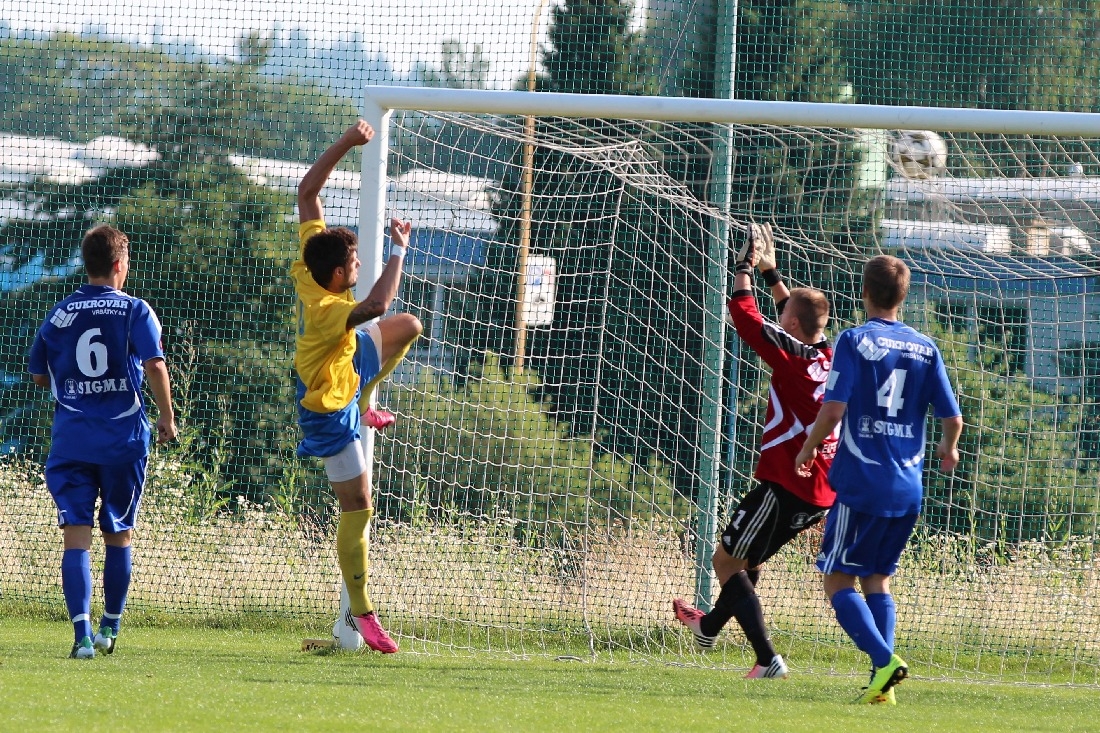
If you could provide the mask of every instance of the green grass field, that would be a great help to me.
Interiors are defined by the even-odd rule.
[[[661,731],[695,730],[892,732],[1093,731],[1100,729],[1100,696],[1094,688],[945,682],[911,678],[898,688],[898,707],[850,705],[863,679],[799,674],[796,664],[788,681],[744,681],[739,673],[658,663],[558,661],[551,655],[513,660],[490,655],[444,656],[299,652],[300,639],[318,632],[288,628],[272,631],[146,627],[125,629],[116,654],[80,661],[67,659],[72,631],[67,623],[6,619],[0,649],[0,731],[168,731],[172,730],[325,731]]]

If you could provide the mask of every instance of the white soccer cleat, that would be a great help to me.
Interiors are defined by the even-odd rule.
[[[96,655],[96,651],[91,638],[85,635],[80,642],[74,643],[71,651],[69,657],[75,659],[93,659]]]
[[[775,655],[769,665],[765,666],[764,665],[756,664],[745,677],[745,679],[787,679],[789,675],[789,671],[781,655]]]
[[[103,626],[93,638],[93,645],[97,651],[107,654],[113,654],[117,639],[117,635],[110,627]]]

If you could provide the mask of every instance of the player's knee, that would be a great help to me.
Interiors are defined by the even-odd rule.
[[[418,317],[410,313],[399,313],[385,319],[379,326],[383,334],[384,342],[396,349],[400,349],[408,345],[423,333],[423,325]]]
[[[130,545],[132,541],[132,530],[126,530],[119,532],[113,532],[102,531],[102,535],[105,545],[121,547],[126,547]]]
[[[414,314],[401,314],[407,318],[406,330],[408,334],[408,340],[410,341],[420,336],[423,332],[423,324]]]
[[[745,561],[741,559],[732,557],[724,548],[717,548],[712,557],[712,566],[716,573],[721,578],[744,569]]]

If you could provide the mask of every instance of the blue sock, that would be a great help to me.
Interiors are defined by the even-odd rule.
[[[893,652],[895,645],[896,605],[892,595],[885,593],[866,594],[865,601],[875,621],[875,625],[887,646]]]
[[[74,627],[75,641],[79,643],[85,636],[91,636],[90,608],[92,587],[89,552],[81,549],[69,549],[64,551],[61,564],[62,586],[68,612]]]
[[[131,546],[121,547],[107,545],[105,549],[105,555],[103,575],[104,611],[100,625],[109,627],[117,635],[120,624],[120,620],[125,604],[132,573]]]
[[[875,625],[875,620],[863,596],[851,588],[839,591],[832,596],[831,601],[837,620],[859,649],[870,656],[873,665],[878,669],[889,664],[892,652]]]

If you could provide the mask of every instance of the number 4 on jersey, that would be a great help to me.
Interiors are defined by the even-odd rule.
[[[903,392],[906,376],[906,369],[894,369],[877,391],[877,405],[886,408],[888,417],[896,417],[904,404]]]

